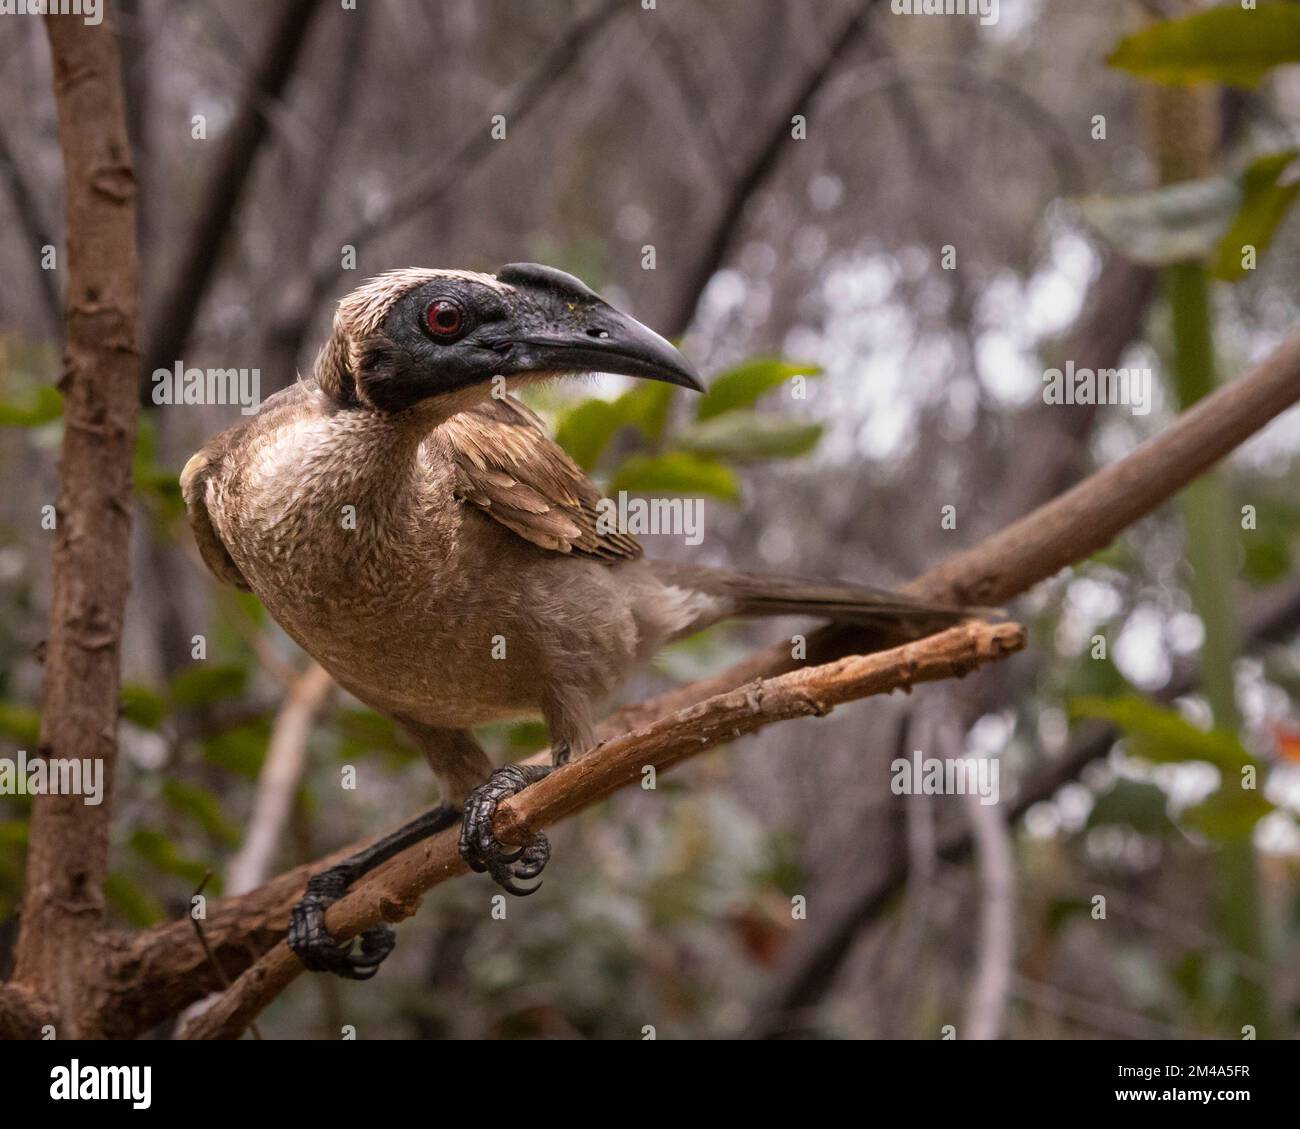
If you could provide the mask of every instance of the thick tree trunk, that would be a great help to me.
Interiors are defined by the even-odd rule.
[[[117,40],[110,21],[92,27],[72,15],[47,17],[66,182],[67,269],[66,338],[61,386],[64,396],[64,432],[59,474],[51,610],[38,756],[95,762],[103,771],[103,803],[90,806],[81,795],[35,797],[14,982],[51,1011],[59,1038],[93,1035],[81,1017],[96,1014],[97,994],[106,981],[101,972],[111,788],[116,757],[121,632],[128,581],[132,457],[136,426],[139,354],[136,337],[138,282],[134,175],[126,131]]]

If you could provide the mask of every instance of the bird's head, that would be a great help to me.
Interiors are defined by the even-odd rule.
[[[672,344],[628,315],[610,305],[572,275],[538,264],[509,264],[494,275],[452,270],[403,269],[374,278],[340,300],[331,336],[316,362],[316,377],[322,389],[341,402],[385,412],[400,411],[439,397],[455,403],[501,376],[511,385],[570,373],[607,372],[658,380],[703,392],[703,387],[693,367]]]

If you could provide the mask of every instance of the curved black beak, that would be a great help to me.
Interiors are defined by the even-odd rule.
[[[579,325],[551,331],[535,332],[517,342],[524,368],[540,371],[586,371],[614,373],[665,382],[702,393],[705,388],[696,370],[677,348],[664,338],[633,318],[602,302],[582,309]]]
[[[525,299],[507,344],[517,371],[554,372],[608,372],[665,382],[700,392],[706,391],[694,367],[669,341],[599,297],[578,278],[554,268],[534,263],[511,263],[497,273],[498,280],[518,290]]]

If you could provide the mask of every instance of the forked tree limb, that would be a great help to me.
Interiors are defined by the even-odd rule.
[[[648,766],[663,771],[692,756],[776,722],[807,716],[823,716],[845,702],[941,679],[957,677],[1023,649],[1026,634],[1017,624],[972,622],[876,655],[847,657],[829,664],[794,671],[722,694],[605,743],[499,806],[493,828],[502,843],[520,845],[541,829],[594,804],[643,777]],[[382,921],[396,922],[413,915],[426,891],[466,869],[457,851],[458,832],[454,828],[410,849],[366,880],[329,910],[326,924],[335,937],[345,940]],[[250,1021],[304,969],[296,956],[282,942],[264,956],[180,1034],[185,1038],[232,1038],[240,1035]]]
[[[1243,376],[1203,400],[1138,449],[997,534],[915,581],[909,589],[939,599],[961,600],[966,593],[981,593],[985,602],[1001,603],[1101,548],[1135,520],[1153,511],[1206,469],[1300,399],[1300,335],[1294,335]],[[116,1025],[122,1034],[136,1033],[219,986],[206,967],[187,920],[159,925],[121,940],[113,957],[118,977]],[[356,842],[309,866],[300,867],[241,897],[212,902],[206,933],[229,971],[244,967],[282,937],[289,909],[300,895],[308,875],[366,845]],[[799,666],[785,646],[758,652],[720,674],[617,711],[597,729],[602,740],[648,725],[669,714],[759,678],[772,677]],[[879,635],[831,627],[810,635],[808,662],[821,663],[849,654],[878,650],[884,641]]]

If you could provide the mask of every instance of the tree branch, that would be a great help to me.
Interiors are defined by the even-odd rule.
[[[280,98],[292,75],[314,17],[325,6],[318,0],[289,0],[279,9],[261,58],[245,89],[237,114],[225,138],[216,169],[207,185],[185,248],[175,267],[170,284],[164,289],[160,308],[155,318],[140,379],[140,401],[146,407],[153,406],[151,373],[171,365],[184,350],[202,301],[216,269],[219,249],[235,214],[248,179],[249,171],[269,131],[267,106]]]
[[[522,844],[542,828],[568,817],[642,778],[647,765],[663,771],[708,749],[778,721],[826,714],[844,702],[940,679],[962,676],[979,666],[1005,657],[1024,647],[1025,633],[1017,624],[969,623],[880,654],[849,657],[824,666],[802,669],[719,696],[603,744],[499,806],[493,825],[498,837],[507,844]],[[328,911],[327,925],[333,935],[344,940],[383,920],[394,922],[413,915],[427,890],[466,869],[457,851],[457,832],[454,828],[405,852],[360,884]],[[236,1038],[253,1018],[304,969],[285,944],[280,944],[246,972],[181,1034],[181,1038]]]

